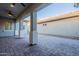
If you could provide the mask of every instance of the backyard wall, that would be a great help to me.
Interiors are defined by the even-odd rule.
[[[38,24],[37,31],[38,29],[38,33],[44,34],[57,35],[62,36],[75,37],[79,37],[79,17],[72,17],[74,18],[70,18],[57,21],[53,21],[44,23]],[[44,25],[45,24],[47,25]]]

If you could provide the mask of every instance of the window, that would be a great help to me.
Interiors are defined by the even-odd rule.
[[[8,21],[6,22],[5,23],[5,30],[11,30],[12,28],[12,23]]]

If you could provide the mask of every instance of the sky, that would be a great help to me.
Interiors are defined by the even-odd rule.
[[[52,16],[56,16],[60,15],[71,12],[76,11],[78,11],[79,10],[79,6],[78,8],[74,7],[74,4],[72,3],[53,3],[55,4],[51,4],[37,12],[37,19],[40,20],[40,19]],[[31,17],[27,17],[26,19],[25,17],[25,20],[29,20],[30,18]]]
[[[45,18],[51,16],[56,16],[60,15],[74,11],[78,11],[79,10],[79,6],[78,8],[74,7],[73,3],[54,3],[56,4],[51,4],[48,6],[44,8],[37,12],[37,18],[40,19]]]

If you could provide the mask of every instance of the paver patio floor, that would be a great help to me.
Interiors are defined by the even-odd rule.
[[[50,36],[40,35],[38,37],[38,44],[34,46],[30,46],[32,47],[28,46],[29,42],[28,44],[28,38],[25,39],[25,38],[18,39],[14,37],[10,37],[0,38],[0,56],[70,56],[74,55],[75,56],[79,56],[79,40],[73,39],[63,38]]]

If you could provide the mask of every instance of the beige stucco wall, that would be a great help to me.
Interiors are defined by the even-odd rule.
[[[57,35],[68,36],[73,37],[71,36],[78,37],[79,37],[79,17],[73,17],[75,18],[64,19],[59,21],[49,22],[40,24],[39,23],[37,28],[38,32],[39,33],[50,34]],[[45,26],[43,26],[43,24],[48,24]]]

